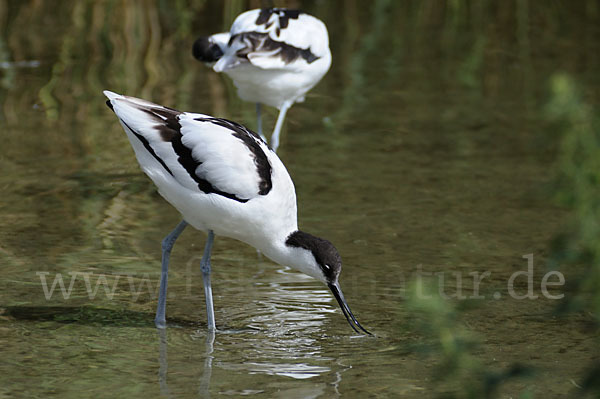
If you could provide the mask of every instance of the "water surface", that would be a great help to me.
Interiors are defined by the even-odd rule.
[[[227,117],[255,128],[254,105],[239,100],[230,81],[196,62],[189,51],[197,35],[225,30],[247,2],[0,1],[0,265],[0,396],[59,397],[270,397],[295,398],[364,397],[425,397],[461,391],[460,384],[439,384],[433,372],[440,358],[416,349],[426,339],[411,328],[414,315],[406,308],[408,282],[418,273],[431,273],[451,303],[477,295],[473,306],[460,320],[481,339],[476,355],[485,366],[500,370],[517,362],[534,368],[535,378],[513,380],[500,388],[501,398],[531,393],[556,397],[573,393],[590,361],[598,356],[597,337],[589,330],[586,315],[553,316],[557,302],[542,295],[539,284],[547,270],[548,243],[560,229],[565,213],[552,199],[551,183],[558,138],[550,133],[541,110],[547,100],[549,79],[557,72],[569,73],[580,85],[587,100],[598,105],[600,59],[599,2],[537,4],[531,1],[425,2],[374,1],[274,2],[301,7],[322,19],[329,28],[333,58],[332,69],[306,99],[289,111],[279,153],[296,183],[300,228],[333,241],[345,260],[340,284],[356,316],[377,338],[357,336],[350,329],[325,286],[257,255],[256,250],[232,240],[217,237],[213,253],[213,288],[219,334],[207,336],[199,261],[206,236],[189,228],[177,242],[171,260],[167,314],[170,327],[164,334],[154,328],[155,293],[160,273],[160,240],[179,222],[179,215],[161,198],[139,168],[122,129],[104,103],[103,88],[139,97],[176,108]],[[527,270],[526,254],[533,254],[535,299],[517,300],[508,295],[507,282],[513,273]],[[69,293],[47,290],[60,274]],[[476,293],[470,273],[489,272]],[[522,296],[528,289],[525,277],[516,280],[516,292]],[[274,126],[276,110],[266,109],[265,127]],[[105,277],[108,289],[95,285]],[[565,293],[557,286],[550,294]]]

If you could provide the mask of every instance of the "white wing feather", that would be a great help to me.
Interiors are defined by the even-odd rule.
[[[206,115],[185,113],[180,116],[182,143],[187,147],[191,149],[193,158],[201,163],[196,169],[197,176],[208,181],[218,190],[233,194],[242,199],[250,199],[258,195],[260,180],[254,160],[254,156],[240,138],[235,137],[230,129],[210,122],[199,122],[195,118],[206,118]],[[264,151],[271,151],[263,144],[261,148]]]
[[[155,159],[166,167],[176,181],[183,186],[196,192],[200,191],[198,182],[182,164],[182,157],[190,156],[198,165],[193,172],[197,177],[206,181],[215,189],[246,201],[259,195],[259,185],[261,181],[253,153],[241,139],[235,136],[236,132],[231,129],[211,122],[218,119],[202,114],[192,113],[182,113],[150,102],[105,91],[105,95],[109,98],[115,113],[126,131],[133,133],[132,141],[141,139],[135,135],[142,136],[156,155]],[[153,110],[175,113],[180,126],[181,140],[187,154],[178,154],[171,141],[165,141],[161,134],[161,119],[166,123],[166,117],[161,117],[160,113],[152,113]],[[271,151],[260,139],[252,137],[263,152]],[[142,159],[138,156],[142,168],[148,173],[147,168]]]
[[[236,18],[230,30],[230,37],[247,32],[254,32],[268,34],[271,39],[302,50],[310,50],[317,58],[327,57],[329,53],[328,33],[325,24],[311,15],[301,13],[297,18],[289,18],[287,27],[281,28],[279,24],[279,16],[275,13],[271,14],[268,23],[257,25],[256,22],[260,14],[260,8],[243,13]],[[308,62],[301,57],[287,64],[278,54],[281,50],[265,51],[253,51],[247,54],[248,61],[257,67],[264,69],[283,69],[294,70],[303,68]],[[234,67],[245,61],[238,58],[235,54],[246,47],[238,41],[231,47],[224,48],[225,56],[220,59],[215,66],[215,71],[222,72]],[[224,37],[215,38],[215,42],[223,42]]]
[[[329,50],[328,34],[327,29],[324,23],[318,19],[308,14],[300,13],[297,19],[293,18],[288,18],[288,26],[280,29],[277,14],[272,14],[267,24],[256,25],[256,21],[261,11],[260,9],[254,9],[243,13],[238,16],[231,27],[230,34],[233,35],[245,32],[251,32],[268,33],[272,39],[280,42],[284,42],[295,47],[302,49],[310,48],[313,53],[318,57],[324,56]]]

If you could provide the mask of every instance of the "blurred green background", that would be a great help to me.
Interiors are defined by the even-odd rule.
[[[597,397],[600,378],[598,322],[600,318],[600,126],[600,1],[594,0],[261,1],[174,1],[0,0],[0,345],[0,397],[160,397],[431,397]],[[247,9],[272,5],[300,8],[326,22],[334,63],[324,79],[288,113],[279,154],[296,183],[300,227],[335,242],[345,262],[340,284],[360,323],[376,334],[378,339],[355,338],[324,286],[268,261],[243,244],[218,237],[213,256],[216,326],[227,332],[207,341],[199,262],[205,236],[190,230],[184,234],[173,251],[167,317],[172,326],[164,337],[157,334],[152,322],[160,267],[160,241],[179,221],[178,213],[162,200],[138,166],[126,138],[101,93],[104,88],[180,109],[226,117],[255,128],[255,106],[238,99],[231,81],[192,59],[191,45],[198,36],[227,30],[237,15]],[[532,285],[536,299],[515,299],[507,284],[515,273],[528,271],[527,254],[533,254]],[[55,292],[49,300],[42,287],[41,274],[51,283],[59,273],[73,285],[68,299]],[[549,289],[559,300],[542,295],[539,284],[552,269],[563,274],[566,283]],[[91,276],[93,285],[104,275],[113,291],[101,287],[92,298],[81,274]],[[514,280],[514,291],[524,296],[530,287],[524,273]],[[265,130],[274,126],[276,110],[266,109]],[[489,272],[476,289],[472,276]]]

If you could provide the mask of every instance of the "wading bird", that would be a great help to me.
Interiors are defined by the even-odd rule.
[[[280,109],[279,115],[270,142],[271,147],[275,152],[279,145],[279,136],[287,110],[296,102],[303,102],[307,92],[318,83],[328,70],[331,64],[331,56],[327,29],[324,23],[315,17],[297,10],[277,8],[251,10],[240,14],[233,23],[229,32],[198,38],[193,45],[193,54],[195,58],[210,65],[217,72],[224,72],[232,79],[242,100],[257,103],[258,132],[263,139],[261,116],[261,103]]]
[[[159,297],[155,321],[157,327],[164,328],[169,258],[174,242],[188,224],[208,234],[203,256],[201,260],[209,330],[215,330],[214,314],[210,278],[210,258],[214,235],[222,235],[242,241],[254,247],[279,264],[289,266],[326,284],[338,302],[347,320],[355,331],[370,334],[358,322],[345,300],[338,281],[342,265],[340,254],[329,241],[298,230],[296,196],[293,182],[282,162],[259,136],[238,123],[201,114],[182,112],[139,99],[105,91],[108,106],[114,111],[127,135],[142,169],[156,185],[160,194],[183,215],[183,221],[162,241],[162,264]]]

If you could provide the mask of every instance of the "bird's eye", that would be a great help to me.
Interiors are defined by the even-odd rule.
[[[330,266],[326,264],[325,263],[324,268],[327,270],[331,269],[330,268]]]

